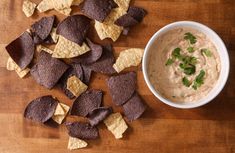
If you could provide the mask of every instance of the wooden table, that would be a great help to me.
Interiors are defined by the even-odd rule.
[[[119,40],[113,44],[115,49],[115,55],[123,49],[131,47],[140,47],[144,48],[150,37],[158,30],[165,25],[175,21],[186,20],[190,20],[197,21],[209,26],[221,36],[225,43],[229,52],[231,63],[231,67],[229,79],[224,89],[219,96],[210,103],[200,108],[184,110],[173,108],[162,103],[151,94],[144,81],[141,67],[128,69],[138,71],[138,90],[149,107],[147,111],[140,119],[129,124],[129,129],[125,134],[124,139],[116,140],[103,124],[99,126],[100,130],[100,139],[92,141],[88,141],[90,147],[72,152],[85,152],[93,153],[104,152],[127,153],[137,152],[142,153],[163,153],[167,152],[172,153],[235,153],[235,147],[235,58],[235,0],[229,0],[137,0],[133,0],[131,5],[141,6],[147,10],[148,14],[141,24],[132,29],[128,37],[121,36]],[[33,99],[41,95],[51,94],[63,102],[71,105],[71,101],[58,89],[48,90],[40,86],[29,76],[24,79],[20,79],[14,72],[10,72],[5,69],[7,55],[4,47],[12,40],[18,36],[34,22],[43,16],[55,14],[60,20],[65,17],[54,11],[43,14],[36,13],[32,18],[26,18],[21,10],[22,0],[1,0],[0,5],[0,101],[0,153],[59,153],[70,152],[67,148],[68,136],[65,127],[62,125],[58,127],[51,127],[26,120],[22,116],[25,106]],[[112,106],[117,111],[121,111],[121,108],[115,107],[107,90],[107,86],[105,80],[107,76],[96,74],[92,78],[90,88],[101,89],[105,91],[104,101],[104,105]],[[92,38],[95,42],[104,43],[111,42],[110,40],[100,41],[96,34],[91,34]],[[79,12],[77,8],[73,13]]]

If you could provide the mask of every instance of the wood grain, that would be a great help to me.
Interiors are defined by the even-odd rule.
[[[147,111],[142,118],[129,124],[130,127],[122,140],[115,140],[112,134],[106,129],[104,125],[100,125],[100,140],[88,141],[90,147],[73,152],[96,153],[102,152],[125,153],[141,152],[152,153],[156,152],[167,153],[234,153],[235,151],[235,44],[235,1],[231,0],[139,0],[133,0],[131,5],[141,6],[147,10],[148,14],[142,23],[132,29],[128,37],[122,36],[114,45],[116,55],[123,49],[134,47],[140,47],[144,48],[151,36],[158,30],[165,25],[175,21],[186,20],[190,20],[197,21],[209,26],[219,34],[224,41],[228,49],[231,63],[231,68],[228,81],[224,89],[219,96],[210,103],[202,107],[188,110],[184,110],[173,108],[164,104],[154,97],[149,90],[146,85],[143,78],[141,67],[128,69],[138,71],[138,90],[149,107]],[[26,105],[33,99],[39,96],[51,94],[70,106],[73,102],[67,99],[59,89],[48,90],[40,86],[29,76],[24,79],[20,79],[14,72],[10,72],[5,69],[5,65],[7,57],[4,47],[11,41],[23,32],[34,22],[44,16],[55,14],[60,21],[64,16],[54,11],[41,14],[37,13],[31,18],[26,18],[21,10],[22,0],[0,0],[0,7],[0,82],[0,153],[61,153],[68,152],[67,147],[68,135],[64,126],[47,126],[32,122],[24,119],[22,114]],[[105,91],[104,101],[104,105],[112,106],[117,111],[121,111],[121,108],[114,106],[108,92],[105,80],[108,77],[100,74],[95,74],[92,78],[90,88],[101,89]],[[105,44],[112,41],[108,40],[101,41],[95,33],[94,28],[89,35],[93,41]],[[79,12],[79,9],[74,8],[73,14]],[[76,120],[76,118],[69,117],[68,120]],[[41,0],[34,0],[38,3]]]

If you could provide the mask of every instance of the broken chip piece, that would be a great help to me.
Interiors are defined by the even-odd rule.
[[[52,28],[50,35],[52,39],[55,43],[57,43],[59,38],[59,35],[56,34],[56,28]]]
[[[69,150],[73,150],[87,147],[88,143],[83,140],[73,137],[70,136],[69,138],[68,147]]]
[[[42,17],[39,21],[35,22],[32,26],[31,24],[31,28],[32,32],[36,34],[41,40],[45,40],[50,34],[52,30],[54,24],[55,16],[51,16],[49,17]]]
[[[67,130],[68,128],[68,133],[71,137],[75,137],[81,139],[95,139],[99,137],[99,133],[97,128],[96,127],[92,127],[89,123],[77,122],[67,122],[66,125]]]
[[[83,43],[82,46],[80,46],[77,44],[63,37],[64,36],[59,36],[59,38],[58,42],[55,47],[54,52],[53,51],[52,57],[57,58],[71,58],[76,57],[85,53],[91,50],[90,49],[86,44],[87,43]]]
[[[53,51],[50,49],[42,45],[38,45],[36,46],[36,50],[39,54],[41,51],[44,51],[50,54],[53,54]]]
[[[146,10],[145,10],[142,8],[131,6],[130,5],[128,12],[129,15],[139,22],[141,22],[145,15],[147,14]]]
[[[61,124],[65,118],[69,111],[70,107],[62,103],[58,103],[58,104],[54,113],[52,117],[53,120],[59,124]]]
[[[115,70],[119,73],[120,72],[126,68],[133,66],[138,66],[140,63],[141,62],[144,51],[143,49],[135,48],[130,48],[132,49],[128,49],[123,51],[122,50],[114,65],[113,66]]]
[[[68,78],[67,83],[67,88],[72,94],[73,92],[73,95],[77,97],[81,95],[81,94],[87,90],[88,86],[83,83],[80,79],[75,76],[70,76],[72,77]]]
[[[126,123],[122,117],[123,116],[119,113],[114,113],[110,115],[104,120],[105,125],[107,126],[108,130],[112,132],[112,134],[116,137],[114,138],[119,139],[123,137],[123,133],[127,130],[128,127]]]
[[[83,13],[91,18],[100,22],[103,22],[105,19],[109,14],[113,8],[117,7],[117,4],[112,0],[85,0],[82,6],[82,11]]]
[[[84,54],[78,57],[72,59],[72,61],[76,63],[89,64],[96,62],[102,55],[103,49],[101,45],[96,44],[91,41],[92,40],[87,39],[87,43],[90,48],[91,51]]]
[[[128,14],[124,14],[124,15],[117,19],[115,22],[116,25],[124,27],[130,27],[135,25],[139,23],[139,22],[132,17]]]
[[[112,47],[111,45],[107,45],[103,47],[103,52],[101,57],[96,62],[91,64],[90,66],[89,64],[89,68],[95,72],[106,74],[112,74],[116,73],[116,72],[112,65],[114,64],[115,60],[113,53]]]
[[[123,105],[124,113],[128,120],[131,121],[138,119],[144,112],[146,110],[146,106],[140,97],[138,93],[134,93],[134,95]]]
[[[28,17],[32,16],[34,12],[37,5],[34,3],[28,0],[24,0],[23,3],[22,10],[26,16],[27,17]]]
[[[88,118],[91,125],[91,126],[95,126],[97,125],[106,118],[113,112],[112,107],[100,107],[98,108],[97,108],[93,110],[90,112],[89,113]]]
[[[51,96],[49,95],[47,96],[43,96],[35,99],[28,104],[24,112],[24,117],[32,120],[35,121],[39,122],[44,123],[50,119],[53,115],[55,111],[58,104],[58,101]]]
[[[108,79],[107,84],[108,82],[108,86],[113,102],[117,105],[123,105],[126,101],[130,99],[135,91],[136,87],[136,73],[134,72],[130,72],[128,73],[122,74],[117,76],[113,76]]]
[[[11,57],[9,57],[7,63],[7,68],[6,66],[7,70],[11,71],[15,70],[15,71],[18,75],[21,79],[22,78],[26,76],[30,71],[30,69],[29,68],[23,69],[22,69],[13,61]]]
[[[92,73],[92,70],[88,67],[90,66],[82,65],[81,65],[83,72],[83,82],[88,85],[89,84]]]
[[[84,116],[84,117],[88,115],[88,113],[92,111],[94,109],[100,107],[102,100],[103,95],[102,91],[98,90],[88,90],[80,95],[74,102],[71,109],[71,115]]]
[[[58,25],[56,33],[73,42],[81,46],[82,45],[84,40],[85,40],[87,34],[90,27],[90,19],[83,15],[74,15],[66,18],[62,21]]]
[[[57,59],[51,57],[51,55],[45,52],[40,52],[38,62],[34,65],[30,71],[31,74],[38,84],[45,86],[46,88],[51,89],[56,84],[63,74],[69,67],[68,65],[61,61]]]
[[[21,36],[16,39],[6,46],[6,49],[10,56],[18,66],[22,69],[24,69],[29,65],[33,58],[35,47],[34,43],[33,42],[32,38],[28,32],[24,32]]]

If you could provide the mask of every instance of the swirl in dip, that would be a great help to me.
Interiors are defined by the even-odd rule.
[[[167,32],[162,35],[156,40],[155,45],[150,53],[149,58],[148,69],[148,73],[150,81],[154,87],[161,95],[170,100],[176,102],[193,102],[203,98],[210,92],[215,85],[219,77],[221,68],[220,63],[220,59],[216,48],[212,41],[203,33],[194,29],[186,27],[182,27],[171,30]]]

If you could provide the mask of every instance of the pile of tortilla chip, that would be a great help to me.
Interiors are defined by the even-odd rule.
[[[6,68],[9,70],[14,71],[22,78],[30,74],[36,83],[50,90],[57,87],[70,99],[75,99],[72,105],[62,103],[56,98],[51,95],[46,95],[35,99],[30,102],[25,109],[24,113],[24,117],[31,120],[42,123],[46,123],[52,121],[62,125],[64,123],[68,130],[69,139],[68,148],[70,150],[87,147],[87,140],[99,138],[99,124],[104,123],[117,140],[121,138],[128,127],[125,120],[130,121],[138,119],[145,111],[147,106],[141,97],[137,90],[137,74],[134,72],[119,73],[128,68],[134,66],[138,66],[141,62],[144,50],[139,48],[131,48],[121,51],[115,60],[112,44],[107,44],[103,45],[93,42],[91,38],[88,38],[88,34],[92,25],[92,20],[94,20],[94,26],[100,39],[110,38],[115,42],[123,32],[125,36],[132,27],[141,22],[146,14],[145,10],[141,8],[133,6],[129,7],[130,0],[42,0],[38,5],[28,0],[24,0],[22,10],[28,18],[33,15],[35,8],[40,12],[48,11],[53,9],[67,16],[59,24],[55,15],[44,17],[34,23],[24,32],[17,38],[11,42],[5,47],[9,55]],[[96,89],[90,89],[89,86],[93,73],[100,73],[110,76],[107,83],[114,104],[123,108],[124,116],[118,112],[114,112],[112,107],[103,106],[103,91]],[[70,122],[65,120],[67,115],[72,115],[82,117],[86,119],[85,121],[80,121]],[[73,5],[80,7],[81,14],[70,15]]]

